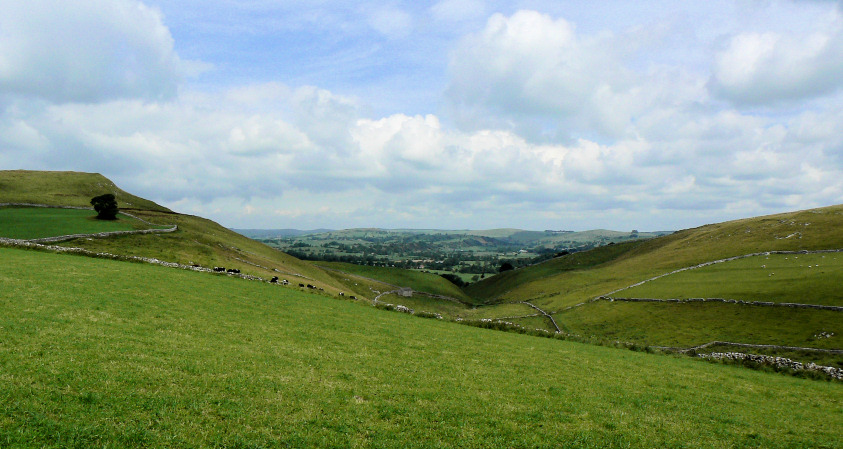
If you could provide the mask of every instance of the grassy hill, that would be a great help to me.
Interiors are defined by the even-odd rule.
[[[314,285],[331,295],[350,290],[354,283],[365,283],[368,287],[357,292],[363,299],[374,296],[370,281],[357,280],[345,282],[309,263],[300,260],[236,233],[204,218],[176,213],[151,201],[132,195],[120,189],[100,174],[68,172],[14,171],[0,171],[0,203],[29,203],[62,206],[88,206],[91,197],[104,193],[113,193],[117,199],[119,207],[146,221],[163,226],[178,225],[178,232],[163,234],[131,235],[95,239],[81,238],[56,244],[61,246],[82,248],[90,251],[151,258],[188,265],[198,265],[208,268],[218,266],[239,270],[243,273],[268,279],[275,276],[286,278],[292,283],[290,288],[298,288],[299,283]],[[77,221],[68,219],[68,215],[80,212],[40,209],[15,209],[16,218],[24,210],[39,214],[55,214],[51,217],[41,217],[39,225],[47,229],[38,236],[74,234],[79,230]],[[104,224],[98,221],[89,230],[100,233]],[[14,237],[10,231],[0,237]],[[118,220],[122,225],[129,222]]]
[[[490,304],[479,315],[489,317],[513,316],[513,303],[527,301],[552,314],[559,325],[569,332],[653,345],[689,347],[719,340],[751,344],[765,344],[840,349],[843,321],[839,312],[774,308],[718,303],[695,303],[673,304],[588,301],[675,270],[725,258],[766,251],[799,251],[843,249],[843,205],[824,208],[746,219],[689,229],[656,239],[605,246],[588,252],[567,255],[542,264],[498,275],[470,286],[466,293]],[[843,281],[837,260],[842,255],[800,255],[801,263],[794,256],[773,255],[763,261],[746,259],[670,275],[614,295],[657,299],[699,297],[834,305],[841,303],[838,287]],[[523,322],[553,330],[550,320],[530,317]],[[843,366],[843,358],[819,356],[816,360]],[[815,338],[824,333],[833,335],[827,338]],[[804,359],[815,359],[810,355],[802,354]]]
[[[843,416],[843,391],[838,383],[818,382],[713,363],[491,331],[380,311],[360,303],[337,300],[264,283],[150,265],[0,247],[0,286],[0,447],[402,447],[603,447],[839,447]]]
[[[106,193],[113,193],[121,209],[137,209],[166,212],[172,211],[153,202],[128,193],[119,188],[110,180],[98,173],[66,172],[15,170],[0,170],[0,203],[7,202],[41,204],[59,206],[91,207],[90,201],[93,197]]]

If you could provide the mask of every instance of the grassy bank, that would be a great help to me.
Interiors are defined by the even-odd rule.
[[[260,283],[147,265],[0,248],[5,270],[0,271],[0,378],[0,446],[7,447],[617,447],[839,447],[843,416],[843,391],[838,383],[812,381],[696,361],[491,331],[379,311],[371,307]]]

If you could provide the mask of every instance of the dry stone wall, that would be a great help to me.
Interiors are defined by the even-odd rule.
[[[717,360],[746,361],[762,365],[771,365],[779,369],[786,368],[799,371],[804,370],[821,372],[836,380],[843,380],[843,369],[833,367],[818,365],[811,362],[805,364],[788,358],[733,352],[721,353],[699,354],[698,357]]]
[[[701,302],[715,302],[757,306],[787,307],[792,308],[818,309],[822,310],[843,311],[843,307],[837,306],[810,304],[778,302],[758,301],[748,301],[731,299],[717,298],[697,298],[675,299],[636,298],[601,296],[595,300],[635,302],[657,302],[678,303]]]
[[[35,243],[55,243],[80,238],[99,238],[122,235],[144,234],[169,233],[179,230],[176,224],[169,228],[125,231],[112,231],[99,233],[85,234],[75,234],[26,240]],[[58,206],[29,203],[0,203],[0,207],[6,206],[19,207],[28,207],[51,208],[64,209],[87,210],[93,210],[93,207],[65,206]],[[152,226],[159,226],[131,214],[121,211],[120,213]]]

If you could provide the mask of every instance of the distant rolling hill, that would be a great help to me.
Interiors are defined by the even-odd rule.
[[[497,245],[518,245],[529,247],[542,245],[550,247],[563,242],[573,245],[598,241],[610,241],[628,239],[633,231],[615,231],[602,229],[585,231],[534,231],[510,228],[483,230],[415,229],[353,228],[340,230],[322,229],[309,230],[287,229],[232,229],[237,232],[248,237],[258,239],[273,239],[306,236],[318,239],[324,239],[397,236],[404,235],[444,235],[474,237],[483,237],[494,240]],[[673,231],[664,231],[642,232],[635,231],[636,238],[650,238],[669,234]]]
[[[295,237],[305,235],[331,232],[334,230],[328,229],[300,230],[298,229],[238,229],[232,228],[232,231],[253,239],[268,239],[290,237]]]

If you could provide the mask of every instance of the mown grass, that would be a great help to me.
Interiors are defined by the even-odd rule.
[[[88,234],[104,232],[136,230],[154,228],[138,220],[123,214],[118,214],[117,220],[97,220],[94,210],[66,209],[31,207],[0,207],[0,237],[5,237],[19,239],[32,239],[77,234]]]
[[[651,447],[839,447],[843,416],[843,391],[837,383],[813,381],[696,361],[491,331],[381,311],[352,302],[335,300],[266,284],[154,266],[1,248],[4,270],[0,271],[0,395],[0,447]]]
[[[721,298],[751,301],[786,302],[843,306],[843,290],[840,282],[843,277],[843,253],[809,254],[788,255],[774,254],[730,261],[670,275],[617,293],[616,296],[642,298]]]

